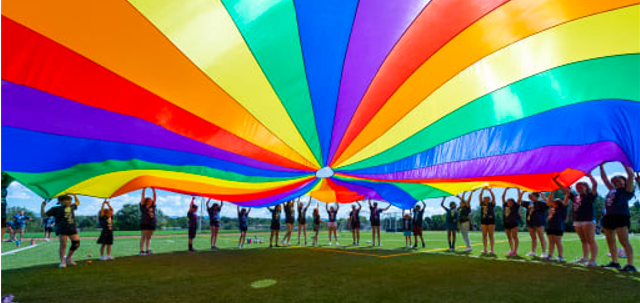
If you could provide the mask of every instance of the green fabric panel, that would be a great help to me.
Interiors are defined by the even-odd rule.
[[[636,101],[640,100],[640,54],[629,54],[582,61],[559,67],[519,81],[477,99],[449,114],[397,145],[379,154],[359,162],[335,170],[338,171],[347,171],[387,164],[426,150],[463,135],[477,130],[507,123],[521,119],[560,107],[583,102],[605,99],[619,99]]]
[[[22,184],[44,198],[50,198],[54,195],[66,189],[79,183],[94,177],[114,172],[134,170],[160,170],[186,173],[233,181],[253,183],[282,181],[295,179],[300,177],[279,178],[255,176],[247,176],[231,172],[222,171],[201,166],[176,166],[137,160],[123,161],[109,160],[104,162],[94,163],[85,163],[76,165],[66,169],[41,173],[6,172]]]
[[[292,0],[267,0],[258,2],[251,0],[225,0],[223,3],[275,91],[318,162],[323,163],[308,85],[300,41],[295,8]]]

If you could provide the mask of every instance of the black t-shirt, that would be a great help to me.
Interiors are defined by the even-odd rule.
[[[359,211],[357,210],[354,211],[352,210],[349,215],[353,223],[359,223],[360,221]]]
[[[423,218],[424,210],[419,210],[421,211],[414,211],[413,213],[412,224],[415,226],[422,226],[423,222]]]
[[[107,231],[111,231],[113,230],[112,217],[108,216],[100,216],[99,220],[102,230]]]
[[[339,211],[335,210],[332,210],[334,211],[329,210],[328,213],[329,218],[329,222],[336,222],[337,212]]]
[[[380,221],[380,215],[383,211],[383,210],[378,208],[370,207],[370,221],[372,222],[376,222]]]
[[[77,208],[77,204],[73,204],[69,206],[55,206],[48,210],[45,214],[48,216],[52,216],[55,218],[57,229],[61,231],[64,231],[76,228],[76,224],[74,212]]]
[[[495,216],[494,207],[496,206],[492,203],[487,203],[483,202],[480,204],[481,208],[481,220],[494,220]]]
[[[403,216],[403,231],[411,231],[412,229],[412,219],[410,218],[404,218]]]
[[[470,221],[469,219],[469,215],[471,211],[471,208],[468,206],[462,206],[460,207],[459,218],[459,222],[462,223]]]
[[[587,222],[593,221],[595,217],[594,214],[595,201],[597,196],[592,194],[592,192],[587,192],[585,195],[581,194],[574,197],[572,201],[573,215],[573,221],[582,221],[580,222],[589,221]]]
[[[293,218],[293,204],[289,205],[288,203],[284,205],[285,215],[286,220],[292,220]]]
[[[272,214],[272,223],[279,222],[280,220],[280,211],[276,210],[278,209],[272,209],[274,210],[269,209],[269,210]]]
[[[141,218],[141,224],[146,225],[155,225],[156,223],[156,215],[155,217],[156,206],[157,205],[153,204],[149,206],[146,204],[140,204]]]

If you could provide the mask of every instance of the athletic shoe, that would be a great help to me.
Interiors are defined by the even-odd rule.
[[[423,242],[422,247],[423,248],[425,248],[425,244]]]
[[[154,254],[152,250],[147,250],[146,253],[148,255],[153,255]]]
[[[140,251],[139,256],[145,256],[148,254],[146,252],[142,251]]]
[[[69,258],[66,258],[66,263],[73,266],[76,266],[77,264],[76,262]]]
[[[559,262],[564,263],[566,262],[565,258],[561,257],[557,257],[556,261],[557,260]]]
[[[417,248],[417,244],[415,244],[414,243],[413,248]]]
[[[621,267],[619,263],[609,262],[611,263],[609,263],[605,265],[601,265],[601,267],[606,268],[611,268],[620,269]]]
[[[470,247],[468,247],[464,249],[463,252],[471,252],[472,250],[472,248]]]
[[[108,260],[115,260],[115,258],[109,255],[105,258]]]
[[[66,268],[66,263],[64,262],[59,262],[61,263],[57,266],[60,268]]]
[[[330,240],[328,245],[331,246],[332,244],[332,242]]]
[[[620,270],[623,272],[637,272],[636,268],[632,265],[627,265],[622,269]]]
[[[582,258],[580,259],[579,259],[575,261],[571,262],[572,264],[581,265],[586,265],[589,261],[588,259]]]
[[[591,267],[598,267],[597,263],[594,261],[588,261],[586,264],[586,266]]]
[[[102,261],[107,261],[107,258],[103,257],[105,256],[100,256],[99,260]]]
[[[536,253],[535,252],[531,252],[527,254],[524,256],[531,257],[537,257]]]
[[[336,240],[336,246],[339,246],[339,244]]]
[[[307,242],[305,240],[304,245],[307,246]]]

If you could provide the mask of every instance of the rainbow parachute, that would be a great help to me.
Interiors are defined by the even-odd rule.
[[[482,186],[515,186],[530,190],[551,189],[553,175],[566,183],[574,182],[603,161],[619,161],[640,171],[640,6],[637,1],[609,0],[359,0],[188,0],[36,1],[8,0],[2,2],[2,170],[43,197],[72,193],[101,197],[117,196],[146,186],[222,199],[249,206],[271,205],[306,194],[326,202],[349,202],[365,198],[386,200],[400,207],[412,206],[417,200],[454,194]]]

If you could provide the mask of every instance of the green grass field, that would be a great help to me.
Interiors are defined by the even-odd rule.
[[[271,302],[311,301],[370,302],[402,301],[409,302],[435,301],[440,302],[480,301],[503,302],[542,302],[552,300],[556,302],[636,302],[640,295],[640,275],[623,274],[609,270],[587,268],[533,260],[526,258],[514,260],[503,257],[509,248],[504,233],[496,233],[497,258],[479,257],[481,249],[481,235],[476,232],[471,234],[474,250],[470,255],[441,252],[447,247],[446,232],[426,232],[427,248],[416,250],[404,248],[404,239],[401,234],[383,234],[382,248],[365,247],[371,233],[362,233],[361,247],[351,247],[351,233],[343,232],[340,238],[340,246],[327,246],[327,234],[321,234],[321,248],[295,247],[269,249],[267,244],[252,244],[237,250],[237,235],[220,235],[218,251],[209,251],[209,237],[205,234],[196,238],[195,246],[200,252],[188,254],[186,236],[167,236],[155,238],[151,244],[156,256],[137,257],[139,238],[117,238],[113,248],[114,261],[98,262],[99,248],[94,239],[84,239],[77,255],[79,266],[57,269],[57,241],[39,242],[37,247],[2,256],[2,294],[13,293],[17,302],[33,302],[45,300],[62,300],[69,302],[192,302],[264,300]],[[580,243],[575,233],[564,236],[565,256],[569,262],[581,255]],[[522,233],[519,253],[523,255],[531,249],[529,235]],[[605,239],[599,239],[600,251],[599,263],[607,263]],[[640,236],[634,236],[631,243],[640,256]],[[13,243],[2,243],[3,254],[15,248]],[[638,265],[640,260],[637,255],[633,261]],[[457,246],[464,245],[459,237]],[[258,235],[268,241],[268,235]]]

